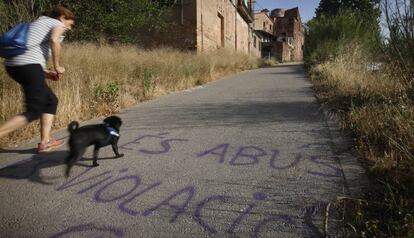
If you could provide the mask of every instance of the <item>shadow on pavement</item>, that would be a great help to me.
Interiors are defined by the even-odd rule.
[[[27,180],[32,182],[47,185],[53,184],[45,181],[45,177],[41,175],[41,170],[43,169],[56,167],[64,164],[64,159],[68,153],[65,151],[55,151],[43,154],[36,154],[26,159],[16,162],[5,167],[0,170],[0,178],[4,178],[20,180]],[[51,180],[55,179],[55,177],[48,177],[47,180]],[[21,153],[17,149],[15,153]],[[9,154],[12,151],[8,151]],[[62,177],[63,175],[63,169],[62,171]]]
[[[307,123],[320,123],[321,117],[318,104],[311,102],[304,101],[284,102],[248,102],[244,101],[239,103],[218,103],[192,105],[188,105],[160,107],[153,108],[140,116],[141,125],[152,127],[162,126],[163,128],[174,127],[232,126],[251,125],[259,126],[261,124],[286,122]]]
[[[5,167],[0,169],[0,178],[12,179],[19,180],[27,180],[31,182],[38,183],[45,185],[53,185],[53,180],[61,178],[64,176],[64,171],[65,159],[68,154],[68,151],[55,151],[42,154],[35,154],[27,158],[11,164]],[[42,175],[42,169],[48,169],[52,168],[62,166],[61,173],[58,175],[50,176],[46,175]],[[83,158],[75,165],[85,167],[93,167],[91,162],[86,164],[79,162],[86,161],[91,161],[93,158]],[[29,149],[27,150],[7,150],[7,153],[13,153],[30,154],[29,152],[36,149]],[[114,157],[109,157],[105,158],[99,158],[98,161],[101,160],[117,159]]]
[[[37,153],[37,149],[35,148],[31,148],[29,149],[12,149],[14,150],[10,149],[0,149],[0,154],[6,153],[10,153],[10,154],[14,153],[19,154],[35,154]]]

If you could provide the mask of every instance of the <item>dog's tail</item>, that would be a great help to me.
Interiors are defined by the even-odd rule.
[[[76,121],[72,121],[68,126],[68,131],[71,133],[75,130],[79,128],[79,123]]]

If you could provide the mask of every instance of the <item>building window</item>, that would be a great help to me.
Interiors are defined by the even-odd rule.
[[[256,47],[257,45],[257,41],[256,43],[257,40],[255,35],[253,38],[254,46],[254,48],[258,48]]]

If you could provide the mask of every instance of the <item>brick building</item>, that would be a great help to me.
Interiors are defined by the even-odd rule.
[[[185,50],[192,50],[200,52],[221,48],[228,48],[262,57],[275,57],[279,62],[292,61],[301,61],[303,56],[302,49],[304,41],[304,32],[298,7],[288,10],[280,9],[273,9],[269,15],[269,10],[265,9],[259,12],[254,13],[254,0],[162,0],[163,4],[168,4],[171,8],[171,12],[165,16],[166,27],[159,31],[145,31],[141,33],[142,42],[144,47],[150,47],[167,46]]]
[[[294,61],[301,61],[303,57],[304,31],[298,8],[288,9],[290,10],[279,9],[275,9],[270,12],[266,9],[254,14],[254,28],[256,33],[263,35],[267,35],[266,38],[262,38],[261,47],[263,57],[269,57],[267,56],[275,57],[279,62]],[[269,30],[272,25],[273,31]],[[269,36],[270,33],[273,36]]]
[[[254,32],[259,36],[260,40],[259,44],[259,48],[261,52],[261,56],[264,57],[269,57],[273,56],[273,54],[271,48],[271,43],[276,41],[276,38],[274,34],[274,22],[272,18],[270,18],[269,14],[269,10],[265,9],[260,12],[254,14]]]
[[[166,16],[165,20],[168,24],[167,28],[157,32],[144,32],[143,37],[143,44],[147,47],[153,47],[163,45],[181,49],[195,50],[199,52],[220,48],[230,48],[239,51],[260,56],[259,42],[259,38],[253,29],[253,0],[177,0],[172,2],[171,13]]]

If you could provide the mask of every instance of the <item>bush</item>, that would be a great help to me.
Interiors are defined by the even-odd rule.
[[[134,43],[139,42],[139,36],[141,28],[150,29],[156,29],[165,27],[161,17],[168,12],[168,6],[156,4],[155,1],[141,0],[112,0],[90,1],[68,0],[5,0],[0,2],[0,31],[4,32],[18,23],[31,21],[40,16],[46,14],[49,9],[58,4],[65,6],[72,10],[76,16],[76,26],[72,32],[68,36],[68,40],[73,41],[100,41],[103,39],[108,42]]]
[[[395,74],[386,67],[375,73],[367,70],[367,60],[355,46],[354,50],[333,60],[313,67],[310,72],[312,80],[320,101],[336,109],[337,114],[342,120],[342,126],[352,133],[359,156],[367,167],[372,182],[363,199],[350,199],[342,204],[347,212],[346,219],[349,237],[405,237],[405,235],[414,233],[414,202],[412,198],[414,194],[414,104],[407,97],[409,90],[401,79],[395,78]]]
[[[305,37],[304,59],[307,66],[314,65],[335,59],[346,52],[351,45],[358,45],[368,53],[379,44],[379,40],[378,27],[372,24],[368,24],[367,20],[354,12],[345,10],[334,16],[321,16],[320,18],[309,21],[306,28]]]
[[[311,21],[308,25],[305,42],[305,59],[320,102],[330,105],[341,119],[343,127],[352,132],[359,157],[364,162],[371,180],[371,186],[367,188],[362,199],[348,198],[340,204],[344,206],[344,213],[347,237],[413,237],[414,233],[414,155],[414,21],[414,1],[383,0],[384,15],[387,20],[389,34],[380,43],[377,28],[370,19],[349,11],[343,11],[337,16],[321,16]],[[368,66],[377,61],[381,62],[381,67],[373,72]]]

